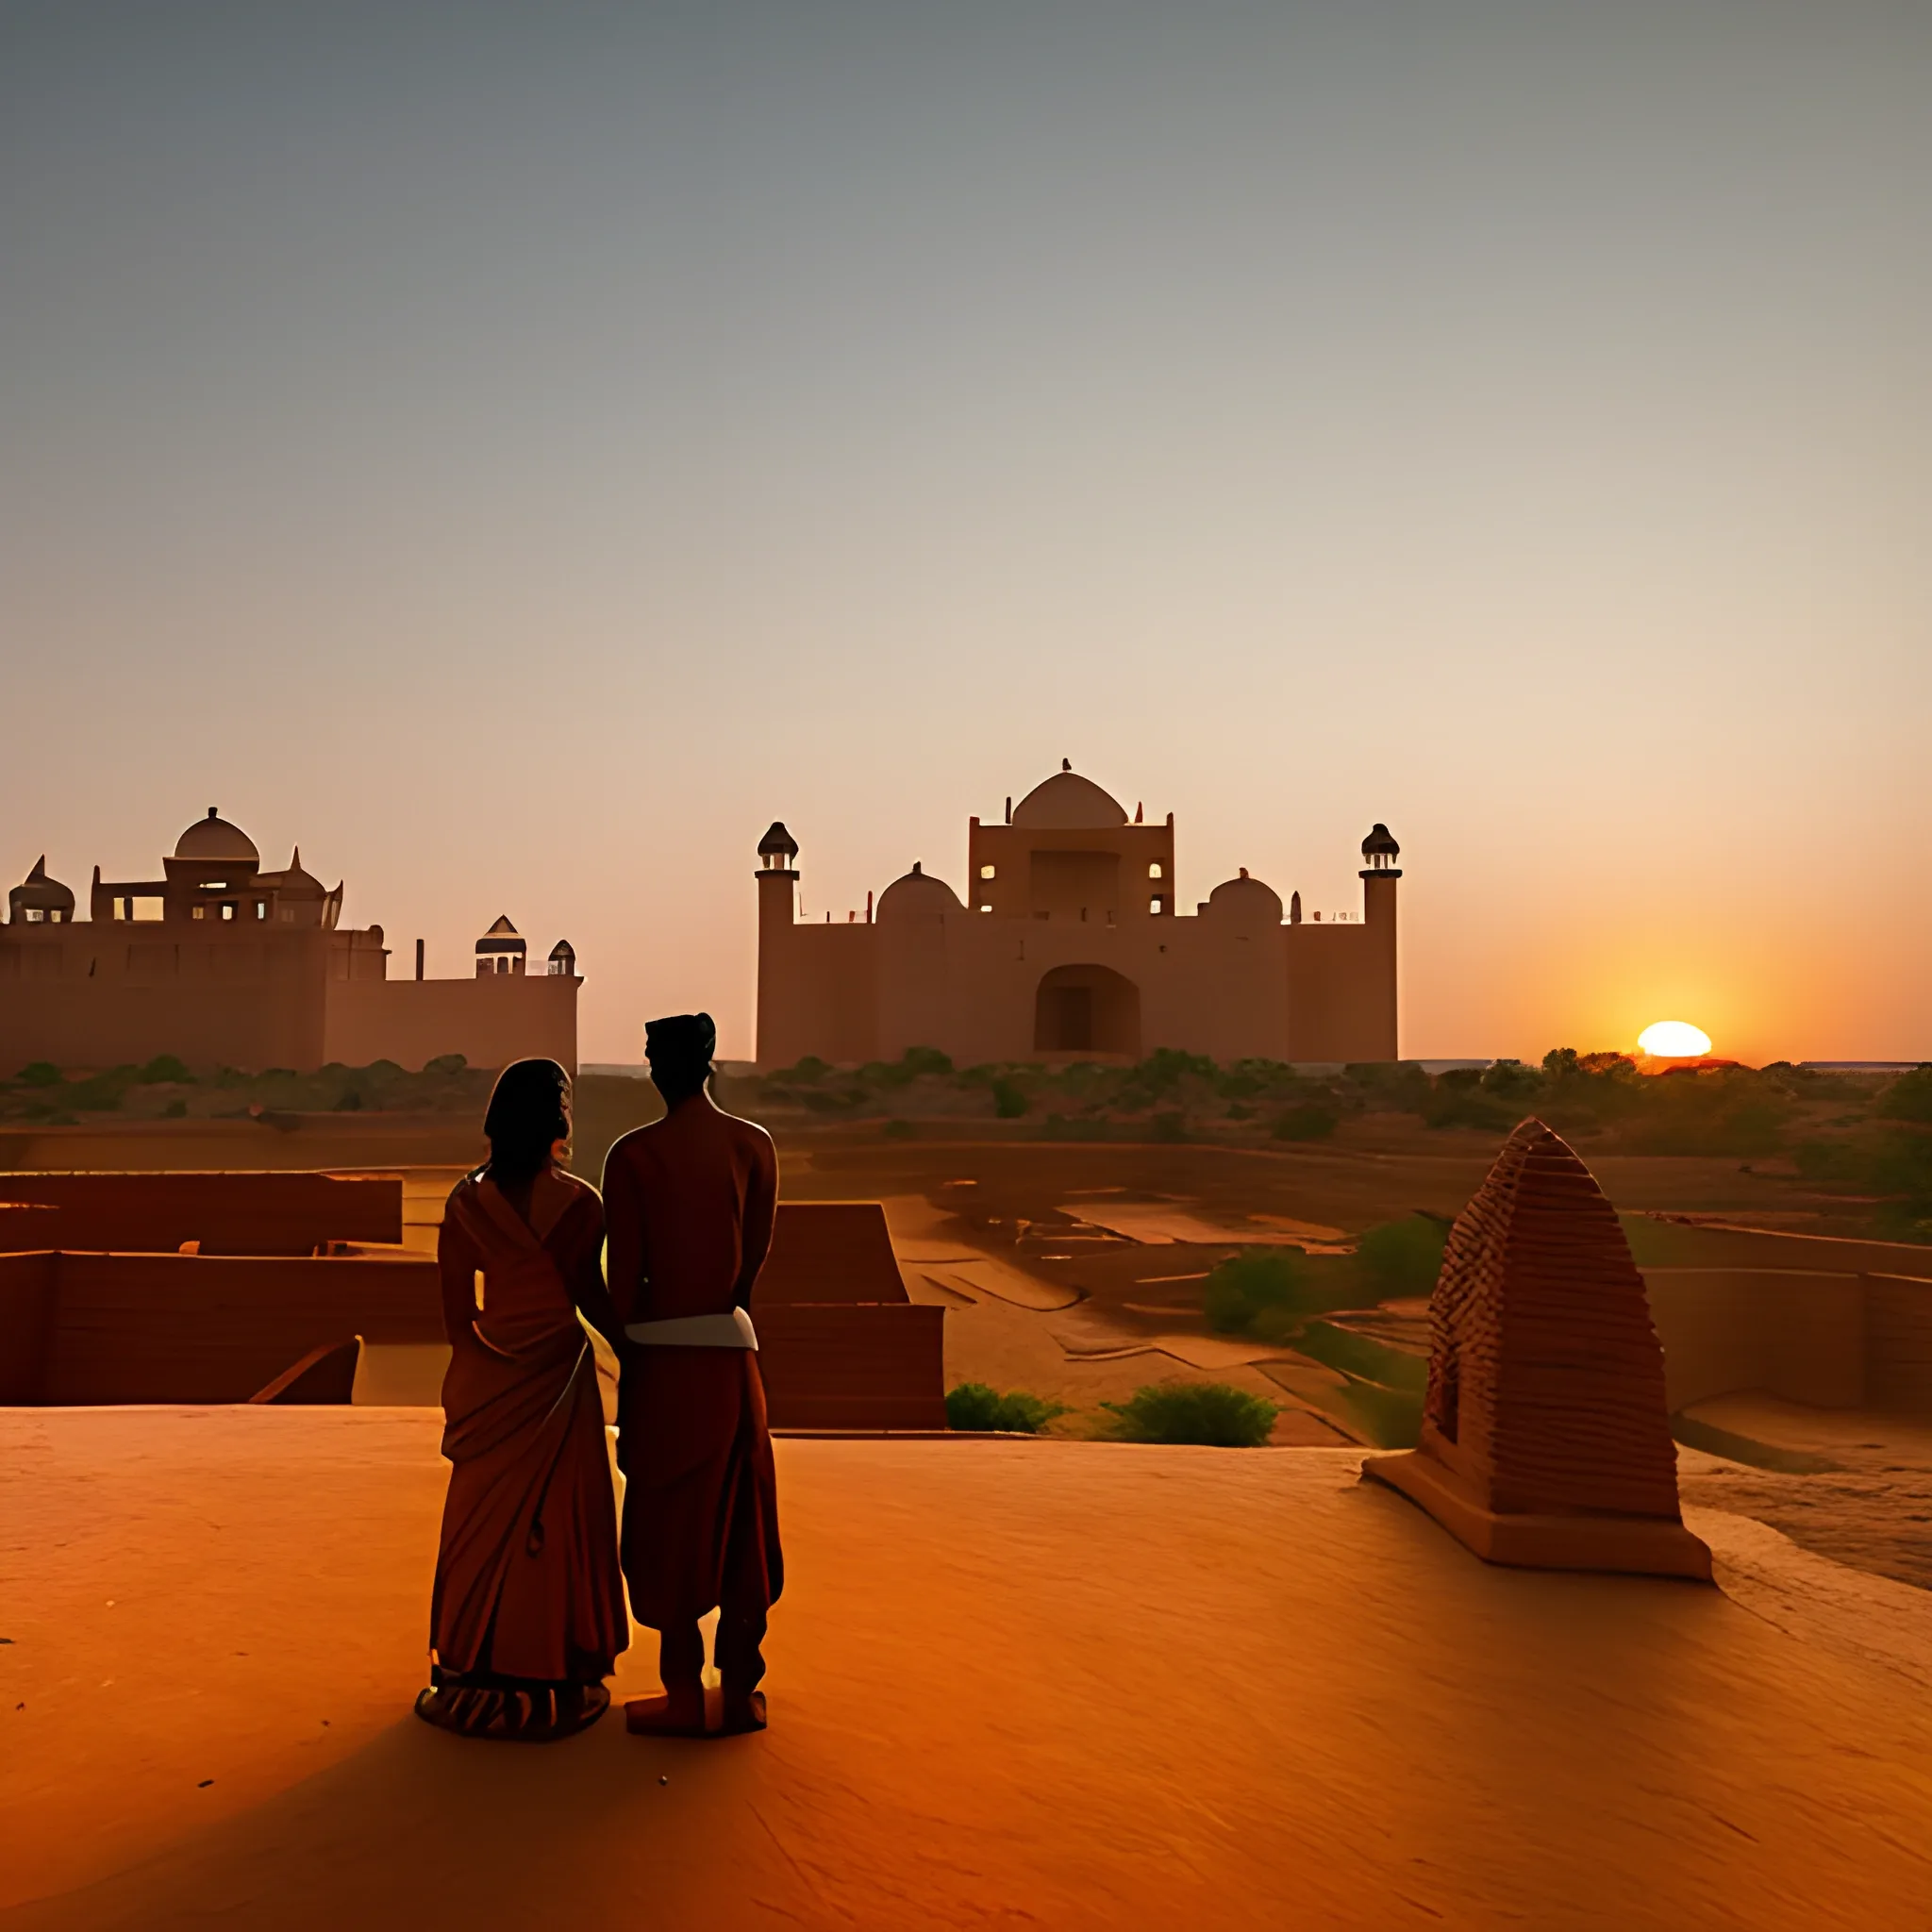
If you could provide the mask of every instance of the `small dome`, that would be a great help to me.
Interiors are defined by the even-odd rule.
[[[501,954],[523,955],[526,952],[526,942],[519,934],[507,915],[499,915],[484,936],[475,942],[476,954]]]
[[[759,842],[758,852],[759,857],[782,856],[789,858],[797,857],[799,847],[783,823],[774,821]]]
[[[1252,878],[1243,871],[1239,877],[1224,882],[1213,890],[1205,908],[1208,918],[1231,920],[1248,928],[1280,925],[1283,916],[1283,905],[1279,895],[1258,879]]]
[[[1011,823],[1017,826],[1048,829],[1100,829],[1127,824],[1128,816],[1119,802],[1091,781],[1064,768],[1036,787],[1013,808]]]
[[[258,867],[259,855],[253,841],[238,827],[219,816],[216,807],[210,806],[205,818],[189,826],[178,839],[174,856],[176,859],[246,865],[252,873]]]
[[[8,897],[15,916],[27,909],[57,913],[71,917],[76,904],[72,889],[46,874],[43,854],[37,861],[23,883],[9,892]]]
[[[294,847],[289,867],[274,880],[280,896],[287,899],[322,899],[326,893],[322,882],[303,869],[298,847]]]
[[[1401,848],[1385,824],[1378,822],[1373,825],[1371,833],[1363,840],[1360,850],[1365,858],[1380,855],[1391,858],[1398,857]]]
[[[879,897],[874,916],[878,923],[885,924],[965,912],[965,908],[951,888],[941,879],[924,874],[916,861],[912,871],[891,883]]]

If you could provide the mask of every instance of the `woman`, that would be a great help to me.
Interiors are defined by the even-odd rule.
[[[432,1599],[432,1682],[414,1706],[425,1722],[466,1735],[539,1741],[569,1736],[595,1722],[609,1705],[604,1682],[629,1641],[616,1542],[614,1501],[594,1356],[577,1309],[608,1332],[613,1324],[601,1277],[602,1205],[596,1191],[563,1171],[570,1131],[570,1077],[556,1061],[530,1058],[511,1065],[498,1078],[484,1123],[491,1158],[451,1192],[438,1241],[444,1318],[453,1355],[443,1386],[443,1453],[452,1465]]]

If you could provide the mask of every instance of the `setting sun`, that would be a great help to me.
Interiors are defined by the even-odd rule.
[[[1708,1054],[1711,1044],[1709,1037],[1699,1028],[1682,1021],[1664,1021],[1651,1024],[1641,1033],[1638,1043],[1645,1053],[1655,1058],[1699,1058]]]

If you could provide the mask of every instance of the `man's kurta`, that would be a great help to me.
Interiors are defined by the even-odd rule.
[[[727,1618],[757,1623],[783,1588],[774,1463],[757,1353],[746,1348],[654,1345],[625,1343],[619,1394],[619,1461],[626,1479],[623,1522],[623,1563],[636,1620],[660,1631],[684,1627],[721,1605]],[[777,1191],[776,1150],[761,1127],[723,1112],[702,1092],[613,1145],[605,1169],[608,1286],[617,1322],[627,1324],[749,1309],[753,1287],[770,1247]]]

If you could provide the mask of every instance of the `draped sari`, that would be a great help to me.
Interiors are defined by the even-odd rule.
[[[597,1316],[606,1310],[598,1261],[604,1217],[595,1191],[555,1170],[537,1178],[527,1221],[487,1175],[468,1175],[450,1195],[438,1245],[452,1359],[443,1384],[443,1453],[451,1465],[432,1599],[433,1683],[417,1704],[425,1720],[471,1734],[543,1740],[583,1727],[608,1704],[601,1684],[629,1641],[617,1550],[615,1507],[593,1352],[576,1309]]]

